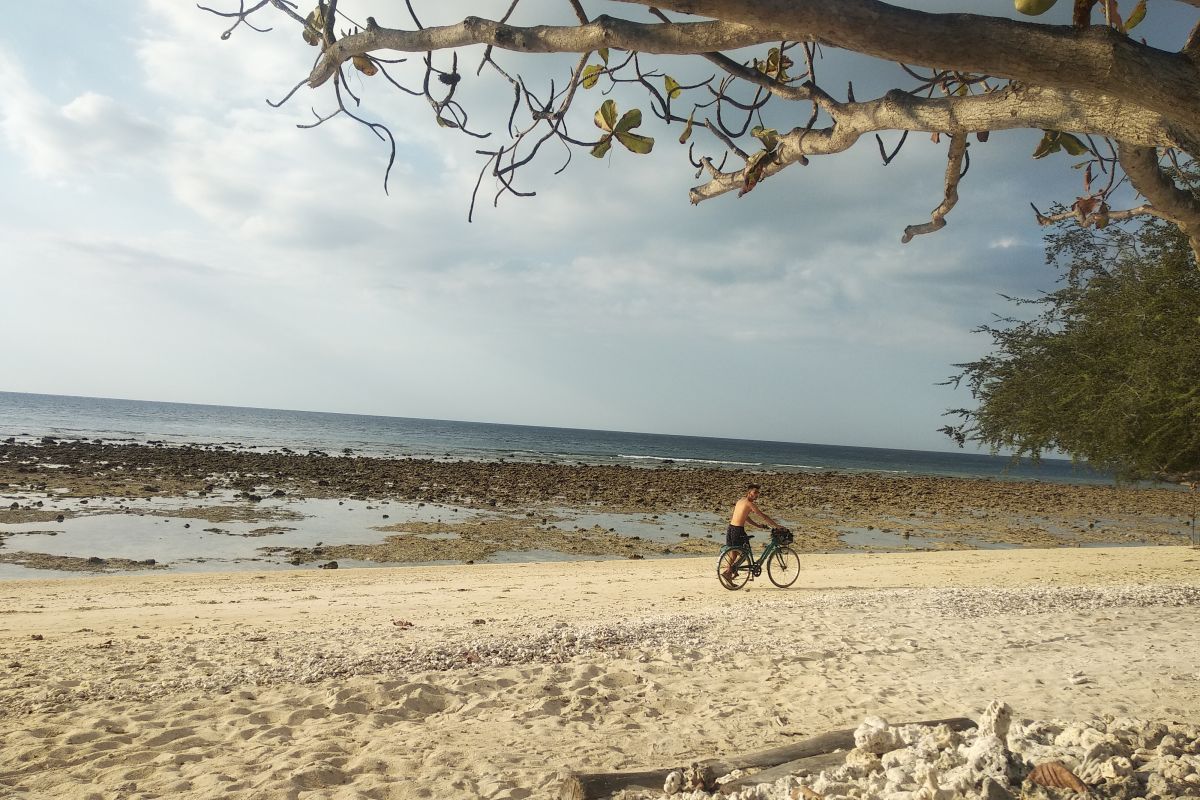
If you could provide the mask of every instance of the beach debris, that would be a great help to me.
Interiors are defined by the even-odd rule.
[[[1108,716],[1077,722],[1054,720],[1013,720],[1009,705],[997,700],[987,706],[975,731],[948,726],[889,725],[877,717],[868,718],[852,733],[872,747],[899,740],[900,746],[881,755],[856,747],[845,753],[841,763],[832,763],[836,753],[802,759],[745,776],[745,760],[718,781],[721,793],[696,792],[682,786],[672,797],[679,800],[813,800],[824,797],[903,798],[907,800],[957,800],[963,798],[998,800],[1062,798],[1074,796],[1105,798],[1200,798],[1200,725],[1195,722],[1165,722]],[[891,732],[893,737],[880,736],[880,731]],[[581,793],[580,798],[601,796]],[[817,767],[822,758],[831,762]]]
[[[44,639],[43,635],[39,634],[32,634],[31,639],[35,641],[40,641],[44,640]]]
[[[680,770],[673,770],[668,773],[664,783],[663,792],[668,795],[674,794],[680,791],[683,787],[683,772]]]
[[[400,619],[393,619],[392,624],[397,627],[402,629],[409,628],[413,627],[413,623],[409,621]]]
[[[566,773],[560,785],[560,799],[591,800],[609,796],[618,791],[636,789],[654,791],[665,784],[669,773],[676,770],[681,773],[682,784],[677,796],[697,800],[710,797],[750,798],[769,797],[790,800],[795,782],[791,773],[801,771],[818,771],[842,766],[848,750],[854,749],[856,729],[842,729],[811,737],[795,743],[747,754],[695,762],[685,770],[674,768],[608,773]],[[912,723],[905,727],[920,732],[934,725],[940,740],[956,731],[974,727],[976,722],[965,717]],[[776,782],[776,789],[765,796],[758,793],[759,785]],[[753,775],[743,771],[763,769]],[[844,792],[826,792],[830,796]],[[709,795],[719,789],[720,794]],[[813,785],[817,792],[821,787]]]
[[[1080,794],[1088,794],[1088,787],[1071,770],[1060,761],[1055,760],[1040,764],[1032,770],[1028,776],[1028,780],[1036,784],[1047,787],[1069,789]]]

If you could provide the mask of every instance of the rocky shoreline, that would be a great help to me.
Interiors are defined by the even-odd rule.
[[[1195,497],[1168,487],[1127,487],[863,473],[772,473],[661,464],[649,467],[549,463],[446,461],[247,451],[217,446],[170,446],[45,440],[41,443],[0,442],[0,561],[59,569],[138,569],[155,556],[95,561],[5,549],[6,524],[46,523],[47,529],[85,515],[132,512],[215,522],[231,520],[262,523],[255,531],[289,530],[273,523],[305,514],[271,505],[271,501],[332,500],[368,504],[407,503],[470,512],[475,516],[438,524],[381,518],[370,539],[324,547],[264,545],[263,554],[296,564],[342,559],[381,563],[486,560],[499,552],[531,550],[556,552],[568,557],[650,557],[711,553],[723,535],[723,517],[749,480],[763,484],[763,507],[797,531],[796,548],[808,552],[1155,544],[1188,544]],[[667,514],[695,520],[693,527],[664,542],[599,526],[572,526],[569,516],[584,513],[639,514],[649,526]]]

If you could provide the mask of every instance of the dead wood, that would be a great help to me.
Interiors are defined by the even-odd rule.
[[[725,775],[736,769],[757,769],[774,767],[854,748],[854,728],[829,732],[794,743],[762,751],[725,758],[716,758],[697,762],[700,767],[708,767],[715,775]],[[562,778],[560,786],[560,800],[596,800],[625,789],[639,789],[661,791],[668,773],[679,766],[646,770],[622,772],[568,773]],[[968,718],[950,718],[904,723],[931,726],[944,724],[956,731],[975,727],[976,723]],[[748,782],[759,783],[762,779],[755,774]]]

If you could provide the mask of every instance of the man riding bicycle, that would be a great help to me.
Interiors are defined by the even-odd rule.
[[[760,494],[760,486],[756,484],[749,484],[745,495],[736,502],[727,529],[727,546],[748,548],[749,538],[746,533],[745,527],[747,523],[757,528],[766,529],[782,527],[757,507],[756,501]],[[727,570],[723,575],[728,579],[732,579],[732,570]],[[751,515],[756,515],[763,519],[765,523],[760,522]]]

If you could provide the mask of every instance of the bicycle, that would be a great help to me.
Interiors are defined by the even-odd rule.
[[[800,568],[799,556],[791,546],[794,536],[788,528],[776,528],[771,530],[771,538],[756,561],[749,540],[744,547],[726,545],[722,547],[718,558],[717,573],[720,584],[728,590],[739,590],[752,578],[761,576],[764,564],[769,578],[774,585],[780,588],[790,587],[797,580]],[[747,539],[754,537],[748,534]]]

